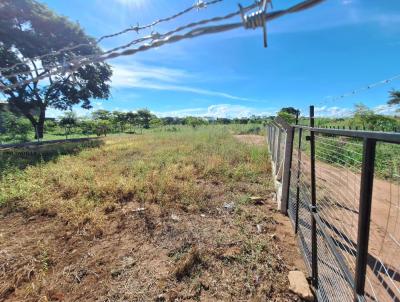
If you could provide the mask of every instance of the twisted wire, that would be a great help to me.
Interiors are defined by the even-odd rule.
[[[198,0],[195,4],[171,16],[165,18],[159,19],[149,24],[143,26],[135,25],[137,26],[132,26],[116,33],[105,35],[97,39],[95,43],[94,42],[77,44],[77,45],[65,47],[47,54],[30,58],[25,59],[23,62],[17,63],[9,67],[0,68],[0,72],[6,72],[15,69],[16,67],[23,66],[27,64],[31,61],[41,60],[49,57],[56,56],[69,51],[75,50],[82,47],[91,47],[97,44],[106,39],[112,38],[133,31],[139,33],[139,31],[147,29],[152,28],[157,25],[164,22],[168,22],[178,18],[190,12],[195,9],[199,10],[199,9],[225,1],[223,0],[214,0],[206,2]]]
[[[17,83],[11,85],[7,85],[0,84],[0,90],[4,91],[21,86],[26,85],[32,82],[36,82],[51,75],[62,73],[72,73],[84,65],[101,62],[123,56],[129,56],[168,44],[175,43],[186,39],[190,39],[211,34],[215,34],[232,30],[239,28],[243,26],[243,22],[236,22],[238,23],[233,23],[221,25],[207,26],[196,28],[186,33],[166,36],[160,36],[160,38],[154,39],[149,43],[138,46],[140,47],[125,50],[120,52],[115,51],[103,55],[101,54],[94,57],[87,57],[78,62],[78,59],[67,64],[69,66],[60,66],[46,72],[42,75],[23,80]],[[271,21],[289,14],[296,13],[312,7],[326,0],[306,0],[285,9],[269,13],[264,12],[263,17],[265,21]],[[222,17],[219,17],[219,21],[231,18],[234,15],[240,14],[240,10]],[[22,75],[18,73],[13,76]],[[12,77],[13,75],[9,75],[6,77]],[[204,20],[199,22],[206,22]]]

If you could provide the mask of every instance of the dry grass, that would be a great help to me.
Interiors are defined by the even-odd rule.
[[[0,200],[3,212],[0,222],[0,301],[251,301],[293,301],[297,298],[289,292],[286,274],[295,264],[296,253],[293,238],[283,231],[285,227],[268,196],[272,191],[269,174],[269,166],[265,147],[242,144],[223,128],[207,128],[195,130],[188,129],[175,133],[151,133],[141,136],[107,138],[103,146],[73,155],[60,156],[56,162],[49,162],[27,168],[23,171],[5,173],[0,189]],[[256,204],[248,197],[257,195],[263,197],[266,205]],[[233,203],[234,209],[225,209],[225,203]]]
[[[162,206],[178,206],[194,209],[206,208],[215,193],[213,186],[205,185],[205,182],[222,184],[228,187],[233,186],[236,182],[249,181],[257,185],[268,186],[265,176],[269,168],[264,148],[239,145],[233,138],[222,131],[198,130],[186,130],[180,133],[154,133],[149,135],[107,139],[103,147],[83,151],[79,155],[63,156],[54,162],[29,167],[23,172],[10,174],[4,178],[0,188],[0,204],[9,209],[22,209],[35,213],[57,214],[75,225],[89,220],[101,224],[105,213],[115,205],[135,201],[141,204],[156,203]]]

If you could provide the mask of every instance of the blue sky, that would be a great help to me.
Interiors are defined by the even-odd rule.
[[[94,101],[94,109],[123,110],[133,110],[145,107],[162,116],[172,115],[179,116],[194,115],[227,117],[274,114],[281,107],[292,106],[306,111],[309,104],[316,105],[318,115],[347,115],[355,104],[361,102],[380,112],[390,113],[395,111],[385,106],[390,89],[400,89],[400,78],[393,82],[340,100],[331,101],[328,97],[339,95],[378,81],[400,74],[400,0],[375,1],[371,0],[329,0],[308,11],[283,17],[268,24],[269,48],[263,48],[262,31],[241,29],[211,36],[206,36],[165,46],[132,56],[109,61],[114,70],[111,99]],[[115,32],[138,23],[143,26],[161,17],[168,16],[193,4],[194,0],[171,1],[167,0],[48,0],[42,1],[57,12],[79,22],[89,35],[96,37]],[[192,21],[221,15],[237,10],[237,1],[226,0],[222,3],[189,14],[172,22],[159,25],[153,29],[161,33]],[[122,44],[137,37],[137,33],[131,32],[123,36],[102,42],[101,46],[106,49]],[[285,8],[300,1],[292,0],[273,1],[274,9]],[[242,5],[250,4],[251,1],[241,0]],[[75,108],[81,116],[86,112]]]

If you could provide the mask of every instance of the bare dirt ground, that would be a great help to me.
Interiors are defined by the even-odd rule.
[[[156,204],[150,204],[139,210],[140,205],[134,202],[122,203],[106,209],[106,228],[98,229],[89,223],[82,223],[77,229],[49,211],[29,216],[21,212],[0,216],[0,301],[300,301],[288,288],[287,271],[297,268],[303,268],[302,260],[298,252],[289,220],[277,212],[275,202],[268,191],[261,202],[246,201],[236,202],[232,208],[224,206],[229,201],[229,192],[220,192],[220,198],[205,211],[201,212],[184,207],[166,208]],[[242,142],[263,143],[263,137],[240,136]],[[247,183],[241,189],[246,192]],[[218,184],[204,184],[215,185],[217,191]]]

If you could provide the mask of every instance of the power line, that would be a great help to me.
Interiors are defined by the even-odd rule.
[[[51,70],[42,75],[21,81],[15,84],[5,86],[0,84],[0,90],[4,90],[10,89],[31,83],[46,78],[51,75],[63,73],[72,73],[84,65],[101,62],[118,57],[132,55],[165,45],[188,39],[199,37],[204,35],[220,33],[236,29],[243,26],[247,29],[250,28],[254,29],[259,26],[288,14],[296,13],[310,8],[325,1],[326,0],[305,0],[286,9],[276,11],[269,13],[266,12],[248,15],[244,19],[242,16],[242,22],[219,25],[199,27],[183,34],[159,35],[153,37],[150,43],[141,45],[137,48],[127,49],[120,52],[116,51],[110,52],[105,55],[101,54],[91,57],[78,58],[61,66],[57,66]],[[185,28],[194,27],[198,24],[213,22],[213,20],[222,21],[233,17],[240,14],[261,4],[257,2],[254,4],[222,17],[218,17],[215,19],[208,19],[192,24],[185,25],[179,28]],[[174,33],[178,31],[179,27],[171,32]],[[15,74],[20,75],[21,73]]]
[[[140,31],[147,29],[152,28],[157,25],[164,22],[168,22],[178,18],[196,9],[199,10],[221,2],[225,0],[214,0],[206,2],[201,0],[197,0],[195,4],[171,16],[165,18],[159,19],[149,24],[142,26],[138,25],[130,27],[116,33],[106,35],[102,36],[96,40],[96,43],[83,43],[72,46],[62,48],[58,50],[44,55],[38,56],[24,60],[24,62],[17,63],[9,67],[0,68],[0,74],[14,69],[17,67],[26,65],[33,61],[41,60],[48,57],[53,57],[69,51],[75,50],[82,47],[91,47],[97,44],[106,39],[112,38],[129,32],[134,31],[139,34],[139,30]],[[40,70],[44,70],[43,68]]]

